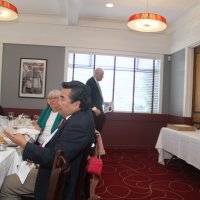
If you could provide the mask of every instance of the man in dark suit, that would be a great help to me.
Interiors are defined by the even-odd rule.
[[[87,80],[86,85],[88,85],[90,87],[91,91],[91,105],[92,107],[95,124],[95,128],[99,131],[101,131],[103,127],[103,125],[105,121],[105,116],[103,112],[103,106],[104,102],[102,92],[100,86],[98,82],[102,80],[104,75],[104,73],[103,69],[99,68],[97,68],[96,70],[95,68],[94,74],[91,78]]]
[[[27,182],[36,179],[34,191],[34,195],[37,200],[46,200],[47,196],[49,181],[53,162],[56,150],[60,149],[64,151],[65,155],[70,162],[70,174],[65,185],[64,192],[64,200],[75,200],[75,186],[77,182],[78,172],[79,174],[81,160],[86,148],[90,146],[94,142],[95,136],[95,132],[93,118],[92,113],[90,110],[90,91],[86,85],[78,81],[73,81],[69,82],[63,82],[62,86],[63,88],[61,92],[59,104],[60,104],[60,114],[67,119],[64,125],[57,130],[50,140],[46,142],[45,149],[40,146],[26,142],[25,138],[20,134],[14,135],[7,130],[4,130],[4,132],[13,142],[17,144],[23,148],[23,160],[26,160],[39,164],[39,168],[38,173],[35,179],[35,173],[32,177],[28,177],[24,184],[20,186],[24,189],[19,189],[19,185],[16,186],[16,180],[14,185],[10,179],[15,176],[13,175],[8,176],[2,187],[0,199],[4,200],[13,199],[21,199],[19,195],[26,195],[25,191]],[[22,190],[24,194],[19,194]],[[30,193],[30,190],[27,192]]]

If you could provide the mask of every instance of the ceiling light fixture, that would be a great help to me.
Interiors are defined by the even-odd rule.
[[[14,20],[18,18],[18,11],[16,7],[12,4],[8,2],[0,0],[0,21],[10,21]]]
[[[106,6],[106,7],[111,8],[115,6],[111,3],[107,3]]]
[[[132,15],[129,19],[127,24],[129,28],[137,31],[144,32],[157,32],[165,30],[167,26],[167,22],[165,18],[162,16],[158,14],[150,13],[148,13],[148,0],[147,1],[147,12],[145,13],[140,13]]]

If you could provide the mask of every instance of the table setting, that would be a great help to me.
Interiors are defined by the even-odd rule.
[[[38,131],[40,130],[35,129],[34,124],[33,126],[32,121],[30,118],[23,114],[22,114],[17,117],[14,117],[0,116],[0,137],[1,137],[5,140],[4,143],[6,143],[7,146],[16,146],[15,144],[10,141],[10,139],[5,136],[2,131],[4,130],[2,129],[7,129],[14,134],[19,133],[24,135],[27,141],[33,143],[37,138],[40,132]],[[2,150],[4,145],[3,143],[2,143],[1,142]]]
[[[13,114],[8,117],[6,116],[0,116],[0,189],[2,184],[5,177],[6,176],[11,174],[16,173],[19,171],[19,166],[21,165],[22,161],[22,152],[21,147],[20,147],[12,142],[8,137],[3,134],[3,130],[6,129],[13,133],[13,134],[17,134],[18,133],[24,135],[27,141],[33,143],[37,138],[40,132],[39,130],[35,129],[35,127],[32,123],[32,121],[29,116],[22,114],[15,118]]]

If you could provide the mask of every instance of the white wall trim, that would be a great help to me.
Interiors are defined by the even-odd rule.
[[[163,84],[164,70],[164,56],[163,56],[159,59],[161,60],[160,67],[160,82],[159,86],[160,84],[159,93],[159,99],[158,103],[159,101],[159,107],[158,105],[159,111],[158,111],[161,115],[162,113],[162,109],[163,95]]]
[[[64,67],[64,78],[63,76],[64,79],[62,80],[67,81],[67,77],[68,73],[67,75],[68,71],[68,67],[69,59],[68,52],[69,52],[67,47],[65,47],[65,54]]]
[[[105,54],[121,56],[127,56],[143,58],[157,59],[161,59],[161,61],[164,57],[163,54],[155,53],[136,52],[134,51],[123,51],[117,50],[101,49],[91,48],[75,47],[71,47],[70,46],[66,47],[68,50],[68,54],[69,52],[90,53]]]
[[[194,50],[195,49],[187,47],[189,48],[185,48],[185,69],[184,86],[184,92],[183,109],[183,116],[186,117],[191,117],[192,113],[192,106],[193,88],[193,72],[194,54]]]
[[[119,29],[119,30],[104,28],[95,27],[75,26],[71,26],[63,25],[31,23],[19,22],[20,23],[4,24],[0,24],[1,29],[0,36],[0,42],[5,43],[18,44],[22,44],[56,46],[68,47],[77,48],[81,48],[100,49],[104,50],[128,52],[148,53],[163,54],[167,54],[169,50],[169,42],[170,44],[169,36],[160,34],[152,33],[147,34],[143,33],[139,33],[132,31]]]

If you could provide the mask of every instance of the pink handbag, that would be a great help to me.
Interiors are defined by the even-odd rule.
[[[99,158],[91,156],[88,161],[86,168],[86,171],[91,174],[95,174],[96,175],[101,176],[102,172],[102,169],[103,163],[101,158]]]

